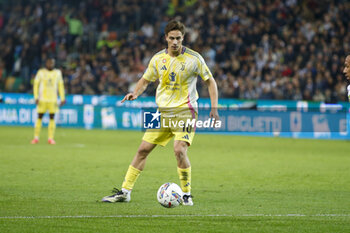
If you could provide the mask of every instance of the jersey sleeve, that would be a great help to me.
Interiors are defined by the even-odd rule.
[[[65,95],[64,82],[63,80],[62,73],[59,69],[58,71],[58,89],[61,101],[64,101],[65,99]]]
[[[211,72],[210,71],[201,55],[198,54],[198,75],[205,81],[212,77],[213,77]]]
[[[143,78],[147,80],[148,81],[153,82],[157,80],[158,78],[157,66],[156,62],[156,58],[154,55],[150,62],[144,74],[143,73]]]
[[[42,73],[41,69],[40,71],[39,69],[35,77],[34,82],[33,89],[34,99],[36,100],[38,99],[39,91],[39,87],[41,79]]]

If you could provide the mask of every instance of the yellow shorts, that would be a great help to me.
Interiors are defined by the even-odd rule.
[[[47,112],[50,112],[48,113],[53,114],[57,112],[58,110],[58,104],[55,102],[43,102],[39,101],[39,104],[37,106],[37,113],[43,114]]]
[[[150,143],[159,145],[166,146],[169,141],[175,136],[175,140],[185,141],[191,146],[193,139],[195,135],[195,127],[188,126],[184,125],[179,126],[178,122],[182,121],[185,122],[188,120],[197,119],[197,113],[188,111],[187,114],[183,112],[179,115],[175,116],[174,115],[166,117],[164,117],[162,113],[161,120],[161,129],[150,129],[146,130],[142,140]],[[170,122],[177,122],[176,125],[171,124]]]
[[[185,141],[186,142],[190,145],[191,145],[195,134],[195,130],[190,133],[186,132],[171,132],[171,130],[168,131],[146,131],[142,139],[143,140],[150,143],[155,144],[161,145],[162,146],[166,146],[168,142],[172,139],[173,136],[175,136],[175,140]]]

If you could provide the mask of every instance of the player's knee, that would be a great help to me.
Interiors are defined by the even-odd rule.
[[[181,159],[185,157],[186,155],[187,148],[186,147],[181,145],[178,145],[174,147],[174,151],[175,155],[177,158],[177,159]]]
[[[54,119],[55,114],[49,114],[50,119]]]
[[[39,119],[42,119],[44,114],[43,113],[39,113],[38,116]]]

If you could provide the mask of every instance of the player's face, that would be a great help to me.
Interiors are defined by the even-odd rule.
[[[55,64],[55,60],[53,59],[48,59],[46,62],[46,68],[50,70],[52,70],[54,68]]]
[[[350,81],[350,56],[349,54],[346,58],[345,62],[344,66],[345,65],[343,72],[349,81]]]
[[[178,30],[172,30],[174,31],[170,31],[166,36],[166,40],[168,44],[168,51],[169,49],[171,53],[179,53],[180,50],[182,46],[183,36],[183,34]]]

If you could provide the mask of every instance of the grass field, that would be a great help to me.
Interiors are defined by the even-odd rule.
[[[156,148],[149,158],[145,169],[135,186],[130,203],[107,204],[98,201],[115,186],[119,188],[122,182],[127,168],[140,142],[142,136],[141,132],[64,129],[58,128],[56,134],[57,145],[51,146],[46,143],[47,130],[43,129],[41,142],[37,145],[29,145],[34,129],[17,127],[0,127],[0,232],[162,232],[350,232],[350,141],[311,140],[209,135],[200,134],[196,135],[193,146],[188,150],[192,166],[192,191],[194,197],[194,207],[182,206],[172,209],[163,208],[156,202],[156,192],[160,185],[169,181],[178,183],[175,158],[172,151],[172,145]]]

